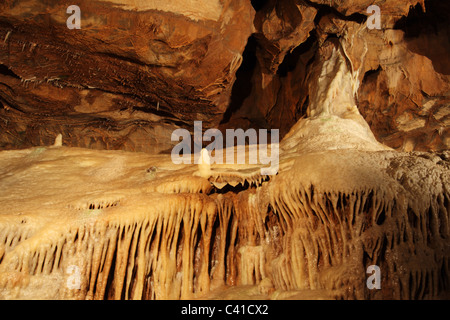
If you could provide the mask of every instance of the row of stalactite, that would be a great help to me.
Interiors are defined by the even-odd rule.
[[[17,274],[16,278],[1,276],[0,288],[25,287],[30,284],[28,278],[59,275],[61,284],[56,295],[61,298],[80,299],[187,299],[201,296],[220,286],[253,285],[268,277],[276,290],[326,289],[334,298],[387,298],[402,299],[434,297],[449,289],[449,254],[445,244],[449,240],[448,219],[448,194],[441,195],[423,212],[416,212],[398,197],[392,200],[380,190],[356,190],[350,194],[326,192],[310,186],[293,186],[289,187],[265,185],[238,193],[216,194],[180,194],[166,195],[164,209],[148,212],[140,208],[138,214],[128,213],[71,225],[69,232],[53,231],[42,242],[30,241],[19,246],[27,237],[25,229],[0,229],[0,274]],[[366,285],[366,267],[377,264],[381,270],[382,290],[369,290]],[[80,290],[70,289],[63,285],[69,277],[64,270],[74,264],[81,272]],[[7,254],[15,246],[15,256]],[[119,210],[113,206],[105,210]]]

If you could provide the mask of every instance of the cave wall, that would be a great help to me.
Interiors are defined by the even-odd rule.
[[[82,14],[82,28],[70,30],[66,26],[68,1],[4,1],[0,6],[0,84],[1,149],[11,149],[50,144],[58,133],[62,133],[65,145],[104,149],[120,149],[133,151],[162,152],[171,149],[170,133],[177,127],[192,129],[194,120],[204,121],[204,128],[278,128],[282,138],[300,118],[306,116],[309,103],[312,62],[320,58],[319,49],[327,38],[338,38],[353,68],[359,71],[358,107],[379,141],[398,150],[440,151],[448,149],[449,35],[447,3],[440,1],[305,1],[297,0],[275,1],[198,1],[192,4],[197,9],[193,10],[180,3],[120,1],[78,1]],[[373,4],[381,6],[381,29],[367,29],[368,7]]]

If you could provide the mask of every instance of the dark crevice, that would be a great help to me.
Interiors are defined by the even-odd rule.
[[[333,33],[329,33],[329,35],[328,33],[324,41],[324,42],[333,41],[335,42],[333,43],[338,43],[339,39],[339,36],[337,34]]]
[[[232,115],[234,113],[241,107],[244,101],[250,94],[252,90],[252,79],[256,65],[257,59],[256,55],[257,41],[254,35],[251,35],[248,40],[247,44],[243,53],[243,58],[242,63],[236,73],[236,79],[232,89],[229,106],[224,114],[221,124],[229,122]]]
[[[278,68],[277,73],[280,77],[284,77],[290,72],[294,70],[299,60],[302,55],[310,50],[317,42],[317,37],[315,32],[311,32],[311,33],[307,40],[298,46],[285,56],[283,61]]]
[[[263,9],[269,2],[269,0],[251,0],[251,3],[256,12],[257,12]]]
[[[248,189],[249,187],[249,185],[247,181],[245,181],[243,186],[241,183],[240,183],[234,187],[229,184],[225,185],[224,187],[220,189],[216,187],[213,187],[210,193],[211,194],[215,194],[213,193],[220,194],[224,194],[230,192],[237,194]]]
[[[403,17],[396,22],[393,29],[404,30],[406,38],[413,37],[417,37],[421,32],[426,31],[438,34],[439,31],[443,26],[448,28],[448,20],[449,16],[448,12],[449,6],[445,1],[425,1],[425,12],[420,4],[411,7],[408,15]]]
[[[22,79],[4,64],[0,64],[0,74],[7,76],[9,76],[13,77],[17,79]]]
[[[301,107],[296,109],[296,119],[298,122],[298,118],[299,119],[306,116],[307,115],[307,111],[309,104],[309,95],[307,95],[302,104]]]
[[[262,41],[265,40],[260,39],[258,34],[254,34],[248,38],[247,45],[243,53],[243,61],[240,67],[236,73],[236,79],[232,89],[229,105],[224,115],[220,124],[225,124],[229,123],[235,113],[244,105],[244,101],[252,94],[255,76],[255,72],[259,66],[258,63],[257,51]],[[294,71],[302,61],[302,57],[316,47],[318,42],[318,38],[316,32],[312,31],[307,39],[288,53],[286,55],[276,71],[276,77],[281,78],[285,77],[290,73]],[[307,113],[305,111],[308,105],[308,99],[304,96],[299,102],[297,109],[301,113],[298,118]],[[240,119],[248,119],[252,124],[256,121],[251,117],[247,118],[241,114]],[[315,55],[305,64],[304,68],[307,69]],[[267,123],[262,124],[258,124],[261,128],[269,126]]]
[[[116,261],[117,253],[117,249],[115,249],[111,263],[111,266],[109,270],[106,282],[105,289],[103,298],[106,299],[113,299],[114,297],[114,280]]]
[[[255,185],[254,184],[250,184],[248,181],[244,181],[244,184],[240,183],[235,186],[233,186],[229,184],[226,185],[222,188],[218,188],[214,186],[213,187],[210,192],[209,195],[214,193],[219,194],[223,194],[231,192],[235,194],[237,194],[244,191],[255,187]],[[270,181],[270,176],[263,176],[261,180],[261,184],[264,182]],[[258,188],[261,185],[257,185]]]
[[[383,208],[380,213],[376,220],[376,224],[378,225],[382,225],[384,222],[386,218],[386,213],[384,208]]]
[[[198,289],[198,278],[200,273],[202,262],[202,256],[204,255],[203,238],[207,235],[204,235],[204,233],[200,225],[195,226],[194,224],[194,227],[193,232],[195,232],[196,236],[193,243],[192,242],[192,247],[194,255],[193,260],[193,270],[194,290],[195,292],[197,287]]]
[[[225,269],[225,279],[224,279],[227,284],[233,284],[236,270],[232,270],[236,267],[234,262],[235,256],[229,253],[234,253],[234,249],[238,241],[238,230],[236,230],[234,241],[233,240],[233,232],[234,227],[237,223],[237,217],[235,207],[231,203],[225,205],[230,206],[230,218],[228,219],[228,223],[226,229],[225,238],[226,236],[225,245],[224,265]]]
[[[440,276],[440,280],[438,283],[438,288],[440,292],[448,292],[450,288],[450,283],[449,278],[450,280],[450,275],[448,275],[448,271],[445,263],[442,263],[439,276]]]
[[[374,70],[370,70],[365,73],[363,78],[362,83],[365,83],[369,78],[370,77],[376,75],[382,70],[381,66],[378,66],[378,68]]]

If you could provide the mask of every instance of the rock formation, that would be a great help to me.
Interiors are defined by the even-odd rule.
[[[0,6],[0,186],[4,191],[0,196],[0,299],[158,299],[227,298],[414,299],[449,298],[450,286],[450,255],[449,48],[448,5],[441,1],[395,1],[243,0],[191,1],[188,7],[181,1],[78,0],[82,13],[81,30],[66,27],[68,1],[5,1]],[[193,121],[203,121],[203,128],[280,129],[281,141],[268,141],[269,152],[276,155],[277,174],[266,174],[267,162],[215,163],[206,148],[201,149],[199,162],[175,164],[169,154],[176,142],[170,138],[175,129],[193,130]],[[381,7],[381,29],[367,28],[371,4]],[[368,288],[368,267],[379,266],[381,288]],[[236,157],[264,144],[228,148]]]

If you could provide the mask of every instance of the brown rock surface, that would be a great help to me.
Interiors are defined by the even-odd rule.
[[[358,73],[360,83],[357,98],[357,105],[378,139],[393,148],[404,150],[441,151],[449,148],[448,96],[450,79],[448,72],[450,50],[449,45],[448,6],[438,1],[428,1],[424,4],[413,2],[388,1],[380,5],[381,11],[381,29],[369,30],[366,25],[366,12],[369,2],[365,1],[332,2],[328,1],[318,2],[296,2],[310,7],[309,11],[305,9],[300,13],[286,6],[277,5],[270,2],[256,13],[255,24],[257,31],[250,56],[256,56],[256,64],[251,70],[250,83],[237,106],[231,105],[236,111],[230,118],[230,126],[261,126],[279,128],[282,135],[305,114],[310,102],[308,84],[311,80],[311,68],[314,60],[320,59],[319,49],[328,37],[338,38],[354,71]],[[288,54],[282,51],[279,39],[271,40],[265,36],[266,31],[260,26],[275,24],[278,16],[287,10],[300,21],[310,12],[308,19],[314,19],[314,26],[311,30],[311,24],[299,23],[295,33],[301,42],[294,50],[290,46]],[[286,39],[292,40],[292,25],[284,23],[279,27],[287,34]],[[275,63],[282,60],[282,64]]]
[[[254,11],[249,2],[233,1],[198,1],[191,3],[197,10],[184,6],[183,2],[166,5],[164,1],[152,2],[155,6],[150,6],[144,1],[116,1],[114,6],[101,1],[79,1],[82,14],[82,28],[70,30],[66,26],[68,1],[34,1],[21,2],[6,1],[0,4],[0,66],[2,71],[0,75],[3,128],[2,142],[3,148],[22,147],[47,143],[59,132],[64,133],[64,140],[68,145],[104,148],[119,148],[139,151],[160,151],[170,145],[169,128],[189,124],[194,120],[202,120],[211,125],[217,124],[226,108],[235,73],[242,60],[241,56],[252,29]]]

